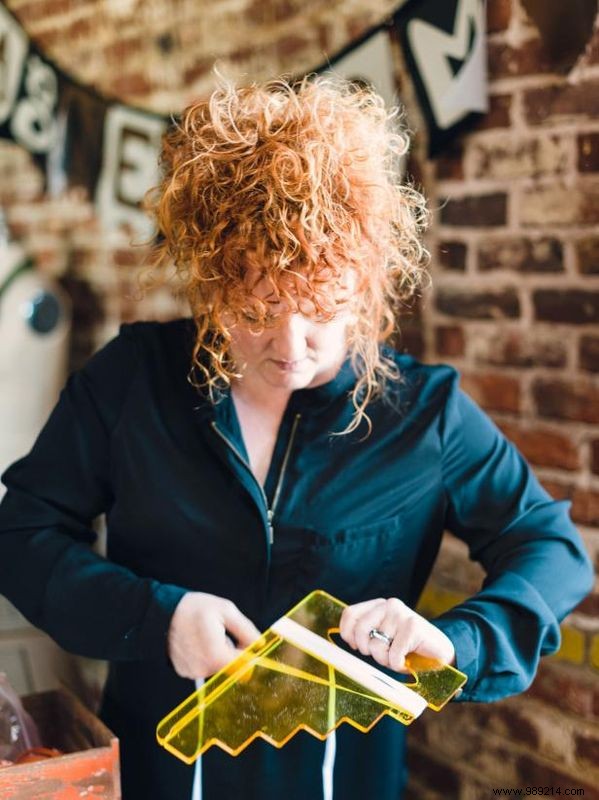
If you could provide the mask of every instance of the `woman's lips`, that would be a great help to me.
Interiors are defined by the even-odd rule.
[[[282,361],[271,359],[276,366],[283,371],[288,371],[290,372],[298,370],[306,359],[295,361]]]

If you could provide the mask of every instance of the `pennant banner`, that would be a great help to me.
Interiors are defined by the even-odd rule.
[[[146,190],[157,183],[159,178],[158,159],[162,135],[167,126],[167,121],[121,105],[109,107],[105,118],[102,168],[96,196],[100,217],[108,227],[116,227],[126,222],[137,232],[145,237],[152,234],[153,224],[149,217],[139,209]]]
[[[145,191],[158,181],[158,158],[162,135],[169,123],[169,118],[108,101],[93,91],[79,85],[38,52],[18,22],[4,5],[0,4],[0,138],[10,139],[30,152],[45,175],[47,192],[54,196],[70,186],[83,186],[96,204],[102,226],[107,230],[126,224],[136,238],[150,236],[153,229],[152,222],[140,208]]]
[[[429,156],[435,156],[466,125],[488,111],[485,33],[485,0],[420,0],[407,4],[395,17],[395,24],[426,120],[429,134]]]
[[[136,237],[146,238],[152,234],[152,222],[140,208],[144,193],[159,180],[158,158],[162,136],[172,119],[108,100],[74,81],[38,51],[13,15],[0,2],[0,138],[12,140],[30,152],[46,176],[46,191],[55,196],[69,186],[84,186],[96,204],[101,223],[106,230],[126,224]],[[398,103],[389,28],[395,27],[403,44],[429,126],[430,154],[436,154],[467,120],[487,110],[484,39],[484,0],[412,0],[403,4],[392,20],[372,30],[314,71],[322,74],[329,72],[373,86],[390,106]]]

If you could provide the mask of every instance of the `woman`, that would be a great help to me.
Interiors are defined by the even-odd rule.
[[[564,504],[553,502],[490,420],[460,391],[452,368],[426,366],[385,346],[399,306],[418,286],[426,253],[418,240],[426,218],[421,195],[395,180],[395,161],[407,148],[407,138],[373,92],[320,78],[291,87],[282,80],[243,88],[221,85],[207,101],[193,104],[164,141],[162,181],[150,204],[162,234],[156,266],[174,262],[187,293],[192,319],[129,325],[70,380],[31,453],[4,473],[8,492],[0,510],[0,588],[26,616],[69,650],[111,661],[101,714],[121,739],[124,798],[280,798],[399,798],[405,781],[404,727],[385,718],[366,737],[345,724],[325,744],[301,732],[280,751],[258,740],[235,759],[212,747],[191,770],[156,746],[155,723],[193,690],[193,684],[216,671],[310,590],[322,587],[351,605],[342,618],[341,634],[350,646],[399,671],[406,651],[415,650],[455,664],[469,676],[460,700],[492,701],[526,689],[541,657],[559,646],[559,623],[592,587],[593,570]],[[481,592],[430,623],[412,611],[431,571],[445,527],[464,540],[488,573]],[[107,560],[91,553],[91,520],[104,511],[108,519]]]

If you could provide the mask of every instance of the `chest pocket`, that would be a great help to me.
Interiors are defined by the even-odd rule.
[[[402,549],[402,535],[401,516],[395,516],[361,526],[349,527],[326,533],[307,528],[287,528],[275,534],[271,565],[274,582],[281,590],[285,584],[287,597],[285,602],[296,602],[314,589],[323,589],[349,604],[374,597],[397,595],[402,591],[398,583],[398,575],[401,571]]]

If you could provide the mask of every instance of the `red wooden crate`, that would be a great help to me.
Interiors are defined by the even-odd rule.
[[[22,699],[23,705],[37,723],[43,745],[60,749],[66,755],[37,762],[0,769],[0,799],[5,800],[117,800],[121,799],[118,740],[104,724],[73,695],[63,689],[28,695]]]

